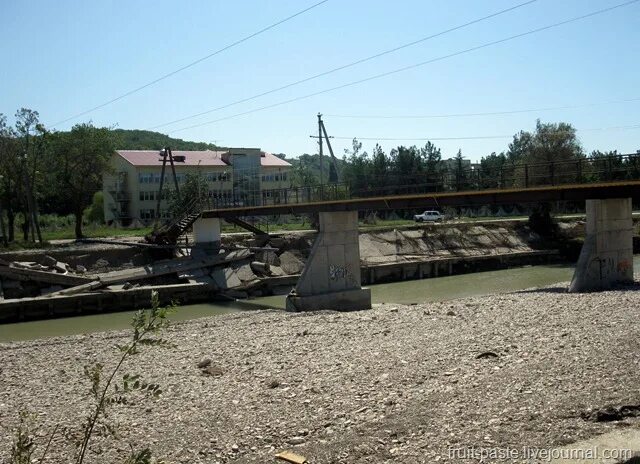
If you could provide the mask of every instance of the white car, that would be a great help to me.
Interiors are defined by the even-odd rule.
[[[436,211],[426,211],[418,215],[414,215],[414,220],[417,222],[438,222],[443,220],[444,216],[440,212]]]

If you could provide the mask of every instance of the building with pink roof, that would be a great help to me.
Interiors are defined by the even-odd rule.
[[[290,187],[290,164],[279,157],[256,148],[233,148],[225,150],[183,151],[177,150],[172,152],[178,186],[190,175],[202,176],[206,181],[209,188],[207,195],[214,199],[241,199],[244,203],[265,204],[273,202],[280,192]],[[112,171],[104,176],[103,185],[105,216],[107,222],[123,226],[154,223],[158,219],[168,219],[166,192],[175,188],[171,166],[167,162],[162,190],[163,198],[160,202],[159,218],[157,212],[163,157],[159,150],[117,150],[112,157]]]

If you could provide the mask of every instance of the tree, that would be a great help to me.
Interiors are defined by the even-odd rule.
[[[94,193],[91,204],[85,211],[85,217],[88,222],[92,223],[103,224],[105,223],[104,206],[104,196],[102,190]]]
[[[388,176],[391,162],[389,158],[383,150],[379,144],[376,144],[372,154],[371,163],[371,175],[375,182],[386,186],[388,181]]]
[[[24,240],[28,240],[29,229],[31,229],[31,237],[35,243],[35,237],[34,233],[37,233],[38,240],[42,243],[42,238],[39,226],[38,218],[37,195],[37,177],[39,164],[44,148],[44,140],[46,132],[43,125],[39,124],[39,112],[24,108],[22,108],[15,113],[16,123],[16,133],[21,145],[21,151],[18,156],[20,161],[23,186],[24,195],[26,207],[26,218],[24,226]]]
[[[5,115],[0,114],[0,215],[3,215],[6,209],[8,224],[6,234],[3,230],[3,237],[10,242],[14,240],[14,229],[16,209],[17,205],[20,201],[19,188],[23,184],[20,180],[21,174],[17,161],[18,157],[18,145],[15,132],[11,127],[7,125],[7,119]]]
[[[66,200],[75,218],[75,235],[78,239],[83,237],[82,230],[83,211],[91,202],[94,193],[102,188],[103,174],[109,172],[111,157],[115,150],[114,140],[110,130],[106,128],[98,128],[88,123],[75,125],[70,132],[55,134],[52,144],[52,151],[55,162],[54,166],[56,185],[60,196]]]
[[[454,174],[456,190],[460,190],[463,189],[467,182],[466,182],[469,175],[465,168],[464,164],[464,160],[461,149],[459,149],[455,157],[455,165]]]
[[[169,215],[176,218],[180,217],[195,204],[203,202],[208,198],[208,191],[209,187],[206,178],[199,172],[197,173],[186,173],[184,182],[180,187],[179,195],[175,189],[171,189],[168,194],[169,202],[168,207]]]
[[[421,156],[424,162],[426,175],[426,180],[430,190],[438,190],[442,188],[441,169],[441,150],[428,140],[425,145],[421,150]]]
[[[315,186],[318,182],[318,178],[314,173],[311,165],[301,159],[301,160],[293,165],[291,176],[291,180],[294,187],[304,187]],[[308,155],[302,155],[301,158],[305,156],[310,156]]]
[[[591,177],[595,180],[617,180],[624,179],[628,173],[624,161],[619,155],[617,151],[618,150],[602,152],[597,149],[590,154],[590,166],[592,170]],[[633,172],[634,165],[632,164],[628,167],[632,168],[629,172]]]
[[[481,159],[480,164],[480,187],[485,188],[496,188],[500,187],[500,183],[501,175],[507,164],[507,156],[503,153],[497,154],[494,152],[488,156]]]
[[[515,135],[507,153],[507,162],[505,168],[503,186],[527,183],[529,185],[550,184],[576,180],[579,161],[585,158],[582,147],[577,137],[575,128],[570,124],[562,122],[558,123],[543,123],[537,119],[535,133],[522,131]]]
[[[344,151],[345,155],[342,162],[345,166],[342,171],[344,181],[348,183],[352,193],[360,194],[364,191],[369,190],[372,185],[368,176],[370,160],[366,151],[362,152],[362,143],[355,138],[352,141],[352,150],[346,149]]]

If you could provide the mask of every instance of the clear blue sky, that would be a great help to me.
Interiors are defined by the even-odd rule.
[[[623,2],[619,0],[539,0],[531,5],[370,62],[233,107],[158,130],[176,137],[231,146],[253,146],[294,156],[315,152],[316,112],[323,112],[329,134],[346,137],[414,138],[507,135],[534,128],[536,117],[548,122],[566,121],[575,125],[585,149],[617,149],[626,153],[640,149],[640,130],[584,130],[640,124],[640,101],[571,109],[494,116],[428,119],[373,119],[339,118],[329,115],[420,115],[503,111],[640,98],[640,3],[574,23],[390,76],[256,113],[182,131],[174,130],[304,95],[376,74],[444,55]],[[47,126],[109,100],[313,4],[318,0],[282,0],[98,1],[0,0],[0,112],[12,117],[17,108],[28,107],[38,111]],[[509,7],[525,0],[332,0],[276,28],[122,100],[55,128],[67,129],[74,123],[90,120],[97,125],[143,129],[260,93]],[[447,158],[459,149],[471,160],[506,148],[509,139],[435,141]],[[400,144],[421,145],[423,141],[399,140],[380,143],[387,151]],[[341,156],[350,140],[334,139],[334,150]],[[376,142],[366,140],[363,145],[369,152]]]

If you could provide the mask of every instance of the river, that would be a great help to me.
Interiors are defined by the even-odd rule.
[[[573,267],[568,265],[540,265],[435,278],[374,285],[370,286],[373,303],[397,303],[404,304],[439,301],[464,297],[515,291],[527,288],[551,285],[555,283],[569,281],[573,273]],[[0,325],[0,342],[28,340],[46,337],[78,334],[102,331],[124,329],[130,326],[133,311],[121,312],[5,324]],[[285,296],[281,295],[227,303],[200,304],[181,306],[170,318],[176,321],[256,309],[277,308],[284,308]],[[635,256],[634,261],[635,270],[640,268],[640,256]]]

